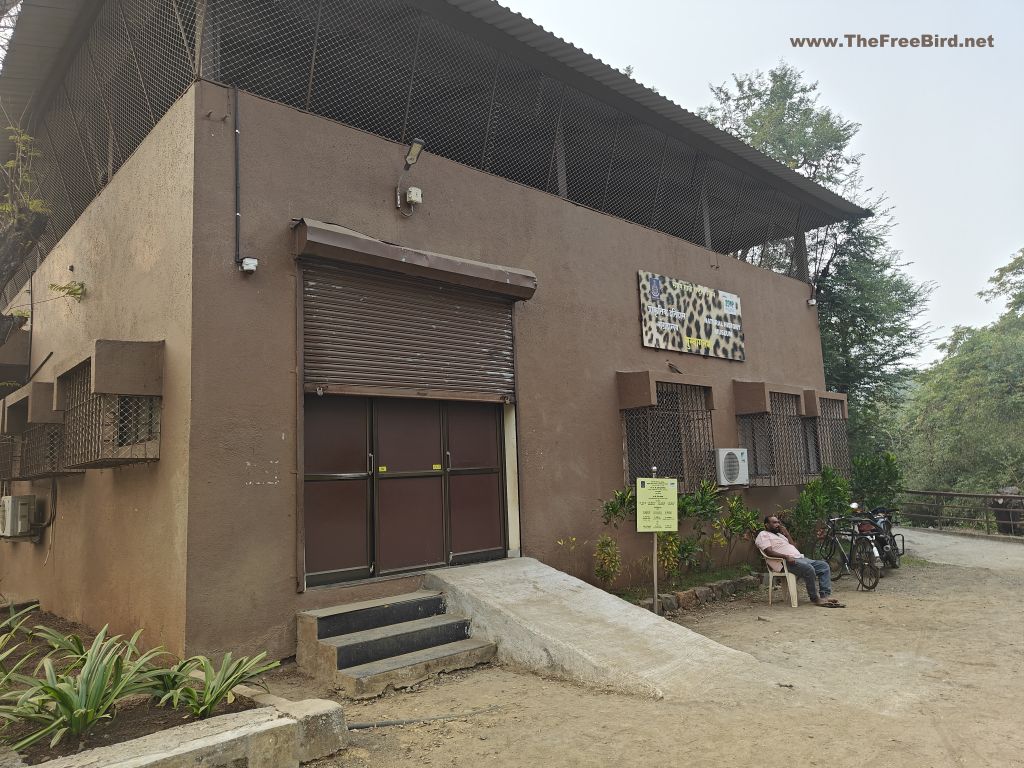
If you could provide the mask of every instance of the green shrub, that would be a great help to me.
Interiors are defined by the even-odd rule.
[[[0,706],[0,717],[9,721],[27,721],[39,726],[31,733],[11,746],[16,750],[21,750],[49,736],[51,747],[67,736],[82,738],[99,721],[111,718],[118,701],[128,696],[152,691],[154,670],[148,664],[163,652],[160,648],[140,654],[138,648],[139,630],[126,642],[119,636],[107,637],[105,626],[79,660],[80,666],[58,674],[50,657],[42,659],[43,679],[18,676],[26,688],[20,693],[8,692],[5,703]]]
[[[894,504],[896,495],[902,487],[903,481],[902,474],[895,455],[889,451],[858,456],[853,459],[852,493],[854,498],[866,505],[868,510],[881,506],[890,507]]]
[[[635,490],[631,485],[613,492],[612,497],[602,503],[602,522],[606,525],[610,525],[616,529],[631,518],[635,518],[636,512],[636,503]]]
[[[677,581],[680,574],[680,560],[679,556],[681,541],[677,532],[658,532],[657,537],[658,563],[669,581]]]
[[[689,570],[697,569],[701,563],[702,548],[699,539],[693,535],[681,539],[678,552],[678,556],[680,567]]]
[[[730,563],[737,541],[748,541],[761,530],[762,522],[760,514],[758,510],[747,506],[742,496],[736,495],[727,497],[725,501],[726,515],[715,522],[715,526],[720,538],[724,539],[726,548],[726,565]]]
[[[182,685],[164,694],[160,701],[161,705],[169,700],[176,709],[182,703],[198,718],[207,718],[220,702],[226,700],[230,705],[234,700],[233,688],[238,685],[253,682],[266,690],[266,685],[256,679],[261,675],[279,666],[279,662],[275,661],[263,664],[266,653],[261,653],[254,657],[243,657],[233,660],[230,652],[224,655],[219,669],[215,670],[210,659],[204,656],[196,656],[186,661],[202,668],[204,675],[203,685],[199,688],[191,685]]]
[[[619,575],[621,568],[621,560],[618,545],[615,539],[608,534],[604,534],[598,539],[594,555],[595,561],[595,577],[607,587],[611,585]]]
[[[849,483],[832,468],[823,467],[820,477],[806,484],[793,507],[783,514],[787,527],[799,546],[809,550],[813,544],[816,532],[821,523],[828,518],[850,514],[849,506],[851,499]]]
[[[711,546],[717,536],[714,524],[721,514],[720,491],[715,483],[704,480],[693,493],[679,495],[678,500],[678,515],[680,520],[691,520],[694,539],[698,544],[704,568],[711,568]]]

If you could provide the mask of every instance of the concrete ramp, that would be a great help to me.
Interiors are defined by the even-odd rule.
[[[699,698],[713,689],[720,698],[728,689],[746,697],[775,686],[764,674],[761,663],[749,655],[722,645],[531,558],[517,558],[427,572],[424,586],[445,592],[448,609],[473,618],[473,636],[497,644],[496,660],[502,663],[604,689],[659,698]]]

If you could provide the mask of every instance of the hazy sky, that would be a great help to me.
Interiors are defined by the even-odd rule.
[[[633,65],[635,78],[693,112],[710,101],[708,84],[728,81],[731,74],[768,69],[782,58],[804,71],[807,80],[818,80],[822,103],[862,125],[852,149],[864,154],[863,172],[868,185],[889,195],[898,224],[893,238],[916,278],[938,284],[926,316],[941,337],[955,324],[980,325],[994,320],[1003,308],[975,298],[993,271],[1024,245],[1024,1],[1020,0],[860,0],[851,3],[828,0],[500,0],[508,6],[616,68]],[[954,49],[799,49],[791,47],[790,36],[882,35],[994,36],[994,48]],[[922,351],[920,362],[930,362],[937,353],[931,348]]]

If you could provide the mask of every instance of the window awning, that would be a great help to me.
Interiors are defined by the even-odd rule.
[[[297,257],[314,257],[368,267],[457,285],[506,296],[516,300],[524,300],[532,297],[537,287],[537,279],[534,273],[526,270],[424,251],[384,242],[339,225],[304,218],[292,222],[295,233],[295,253]]]

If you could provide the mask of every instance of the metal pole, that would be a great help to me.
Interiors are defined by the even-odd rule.
[[[653,542],[653,558],[652,556],[653,588],[654,592],[653,597],[652,610],[656,615],[660,615],[660,610],[658,590],[658,551],[657,532],[652,532]],[[651,466],[652,479],[657,477],[657,466]]]

